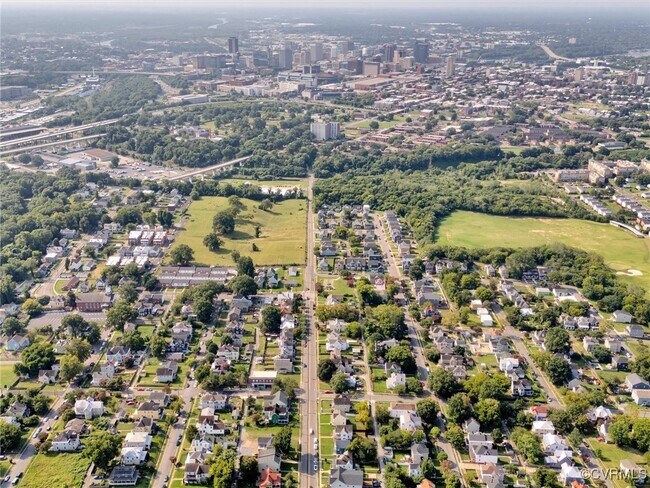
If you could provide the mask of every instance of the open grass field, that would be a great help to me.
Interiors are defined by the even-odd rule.
[[[37,454],[29,465],[19,485],[32,488],[71,487],[82,486],[84,478],[90,464],[90,459],[83,457],[81,453],[63,453],[53,454],[48,453],[44,454]]]
[[[230,253],[235,249],[243,255],[249,255],[257,265],[279,265],[304,264],[306,256],[306,200],[286,200],[274,205],[270,211],[263,211],[258,208],[258,202],[246,199],[241,199],[246,207],[237,217],[235,231],[232,235],[223,237],[224,242],[221,249],[215,253],[208,250],[202,242],[205,235],[211,232],[213,216],[219,211],[228,208],[227,198],[221,197],[205,197],[192,203],[187,211],[188,217],[185,223],[185,229],[179,233],[175,245],[188,244],[194,251],[195,263],[205,265],[234,265]],[[261,234],[259,238],[255,237],[255,226],[260,226]],[[251,251],[253,242],[260,249],[256,252]]]
[[[624,281],[650,289],[650,240],[637,238],[628,232],[610,225],[574,219],[525,218],[496,216],[464,211],[457,211],[442,221],[437,234],[436,243],[464,246],[469,248],[492,247],[528,247],[558,242],[601,255],[609,266],[616,271],[627,273],[630,269],[641,271],[641,275],[631,276],[622,273],[618,276]]]

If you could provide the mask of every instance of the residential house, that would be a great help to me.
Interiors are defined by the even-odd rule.
[[[135,466],[126,466],[120,465],[114,467],[109,476],[108,482],[110,486],[135,486],[139,478],[139,472]]]
[[[263,449],[259,451],[257,456],[258,462],[258,469],[260,473],[263,473],[266,469],[270,468],[276,472],[280,472],[281,464],[281,458],[280,454],[276,451],[275,447],[271,446]]]
[[[483,484],[488,488],[501,488],[505,487],[504,481],[505,479],[505,472],[503,468],[495,463],[480,464],[478,470],[478,481]]]
[[[337,394],[334,398],[332,402],[332,411],[337,412],[341,414],[349,413],[351,410],[351,401],[349,396],[345,394]]]
[[[210,477],[210,465],[203,463],[198,463],[194,462],[192,463],[186,463],[184,467],[184,478],[183,480],[184,484],[196,484],[203,485],[207,483]]]
[[[141,403],[131,417],[135,419],[139,419],[143,417],[147,417],[155,420],[159,420],[161,416],[161,407],[154,402],[150,401],[146,401]]]
[[[6,349],[10,352],[15,352],[20,351],[26,348],[30,343],[29,338],[25,335],[18,334],[14,334],[7,342]]]
[[[228,404],[228,400],[226,395],[219,393],[204,393],[201,398],[201,409],[207,408],[211,408],[216,411],[224,410]]]
[[[616,310],[616,311],[612,313],[611,318],[614,322],[619,323],[625,323],[629,324],[632,322],[633,318],[632,314],[629,313],[621,310]]]
[[[626,331],[629,336],[635,338],[639,338],[639,339],[644,337],[644,327],[638,324],[631,324],[626,327]]]
[[[77,432],[70,430],[64,430],[56,435],[52,441],[50,451],[59,452],[72,452],[77,450],[81,446],[79,435]]]
[[[386,387],[389,389],[393,389],[399,386],[404,386],[406,383],[406,375],[403,373],[398,373],[393,371],[390,375],[386,380]]]
[[[330,473],[329,480],[329,488],[363,488],[363,477],[364,479],[363,471],[356,469],[344,469],[340,467],[333,467]]]
[[[282,477],[280,472],[275,471],[271,468],[267,468],[261,475],[261,479],[258,485],[258,488],[282,488]]]
[[[156,369],[156,374],[155,381],[159,383],[171,383],[175,380],[178,373],[179,368],[177,363],[173,361],[164,361],[160,367]]]
[[[91,419],[97,417],[104,415],[104,408],[103,401],[95,400],[91,397],[89,397],[85,399],[77,399],[74,405],[74,409],[75,415],[79,418]]]
[[[541,435],[548,434],[555,434],[555,428],[552,422],[548,420],[534,420],[531,429],[533,433]]]

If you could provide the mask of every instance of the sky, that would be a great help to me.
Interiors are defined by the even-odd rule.
[[[387,9],[404,8],[418,8],[452,10],[473,8],[480,10],[503,8],[522,10],[538,10],[542,9],[565,10],[575,10],[583,8],[594,9],[608,9],[635,8],[647,10],[650,17],[650,3],[646,0],[498,0],[401,0],[397,2],[393,0],[313,0],[186,0],[180,3],[176,0],[95,0],[2,0],[2,4],[14,6],[27,6],[34,5],[55,7],[62,6],[116,8],[153,6],[151,7],[177,7],[181,5],[185,8],[194,6],[208,7],[212,9],[227,8],[292,8],[383,8]]]

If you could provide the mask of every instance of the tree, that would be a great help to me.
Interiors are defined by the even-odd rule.
[[[220,234],[225,235],[232,234],[235,229],[235,220],[232,212],[228,210],[222,210],[216,214],[213,218],[213,227],[214,231]]]
[[[44,159],[39,155],[36,155],[32,156],[31,164],[36,167],[41,167],[44,163]]]
[[[355,409],[356,414],[355,417],[355,421],[362,426],[367,430],[371,428],[373,424],[373,420],[371,415],[370,408],[367,402],[363,401],[356,404]]]
[[[458,382],[457,382],[452,373],[439,367],[434,367],[431,372],[428,379],[428,388],[437,395],[444,399],[448,398],[456,392],[459,388]]]
[[[438,403],[431,399],[425,399],[420,401],[416,405],[416,411],[417,415],[421,418],[424,423],[430,426],[434,425],[437,418],[439,411]]]
[[[463,431],[458,425],[452,424],[447,429],[444,434],[444,436],[456,450],[464,450],[466,446],[465,445],[465,436]]]
[[[18,425],[10,424],[1,420],[0,421],[0,452],[5,453],[8,451],[11,451],[18,446],[21,436],[21,430]]]
[[[242,256],[238,259],[237,263],[237,269],[238,275],[243,275],[248,276],[252,278],[255,277],[255,269],[252,258],[248,256]]]
[[[61,322],[62,327],[68,331],[71,336],[77,337],[82,335],[88,328],[89,324],[81,315],[77,314],[71,314],[64,317]]]
[[[543,468],[538,468],[533,474],[533,483],[536,488],[560,488],[562,485],[559,483],[557,473],[549,469]]]
[[[591,353],[594,358],[601,364],[607,364],[611,363],[612,355],[610,351],[604,347],[599,345],[592,348]]]
[[[273,207],[273,203],[269,199],[265,199],[261,201],[258,207],[262,210],[265,211],[269,211]]]
[[[30,317],[30,318],[38,315],[42,313],[43,309],[42,305],[37,300],[32,298],[28,298],[28,299],[24,301],[21,307],[22,311]]]
[[[404,373],[410,374],[416,371],[416,365],[415,358],[409,347],[399,345],[390,348],[385,355],[386,360],[396,363],[400,366]]]
[[[239,469],[240,475],[242,480],[245,485],[251,485],[255,484],[258,476],[258,462],[256,456],[242,456],[240,459],[240,465]]]
[[[25,325],[19,320],[15,317],[7,317],[4,321],[1,328],[4,334],[9,337],[13,336],[15,334],[19,334],[25,332]]]
[[[336,372],[337,368],[334,362],[330,359],[321,360],[318,366],[318,376],[321,381],[325,382],[329,382],[334,374]]]
[[[94,465],[101,470],[106,471],[112,461],[120,452],[122,442],[122,438],[117,434],[113,434],[106,431],[97,431],[85,440],[85,448],[82,455],[89,458]]]
[[[262,309],[261,316],[261,327],[262,331],[266,334],[271,333],[279,333],[280,329],[282,314],[280,308],[274,305],[270,305]]]
[[[570,379],[572,375],[571,370],[570,364],[566,360],[559,356],[554,356],[549,359],[545,371],[549,376],[552,382],[557,385],[561,385]]]
[[[171,261],[174,265],[185,266],[189,265],[193,261],[194,257],[194,253],[191,247],[185,244],[180,244],[173,249],[170,253],[170,257]]]
[[[18,161],[23,164],[29,164],[31,161],[31,155],[26,153],[23,153],[18,156]]]
[[[478,420],[482,427],[487,428],[491,428],[499,426],[501,419],[501,408],[499,400],[487,398],[482,400],[481,400],[474,405],[474,411]]]
[[[121,286],[120,286],[118,290],[120,297],[128,303],[135,303],[139,295],[139,293],[136,288],[135,284],[131,282],[128,282]]]
[[[423,387],[421,382],[417,378],[413,377],[408,377],[405,384],[406,392],[412,393],[416,395],[420,395],[423,391]]]
[[[62,357],[60,361],[60,374],[61,378],[65,381],[70,381],[73,379],[83,371],[83,364],[76,355],[67,354]]]
[[[164,358],[166,353],[168,344],[166,340],[158,334],[156,334],[151,337],[150,342],[150,348],[153,355],[158,358]]]
[[[283,426],[274,438],[273,441],[273,446],[282,454],[286,455],[290,452],[291,448],[292,428],[289,426]]]
[[[119,165],[120,160],[118,156],[114,156],[111,158],[110,165],[113,168],[117,168]]]
[[[360,464],[365,464],[374,462],[377,458],[377,448],[374,442],[370,438],[358,436],[355,436],[348,446],[349,451]]]
[[[125,300],[122,299],[117,301],[117,303],[106,312],[106,325],[109,327],[113,327],[117,330],[122,331],[126,323],[136,320],[138,316],[137,310]]]
[[[511,438],[522,455],[531,463],[538,463],[542,459],[543,451],[540,437],[537,435],[521,427],[515,427],[512,432]]]
[[[373,120],[369,122],[369,128],[375,130],[377,130],[379,127],[379,122],[375,120]]]
[[[50,369],[55,361],[55,357],[53,347],[50,342],[33,342],[23,350],[22,357],[22,363],[15,364],[15,371],[20,374],[25,373],[33,377],[42,369]]]
[[[257,293],[257,285],[254,280],[250,276],[242,275],[238,275],[229,282],[229,286],[231,290],[234,294],[240,294],[245,296],[249,296],[253,295]]]
[[[449,398],[448,402],[447,415],[449,419],[456,423],[461,423],[470,418],[473,412],[471,401],[468,395],[464,393],[458,393]]]
[[[344,372],[340,371],[340,372],[335,373],[332,377],[330,381],[330,385],[335,392],[336,393],[342,393],[347,391],[351,388],[348,383],[347,376]]]
[[[206,235],[203,240],[203,244],[211,251],[216,252],[221,248],[222,242],[218,235],[213,232]]]
[[[436,476],[436,472],[435,465],[431,459],[425,459],[421,464],[420,468],[423,478],[430,480]]]
[[[146,346],[146,340],[138,330],[124,334],[121,340],[122,345],[128,348],[132,351],[135,352],[143,350]]]
[[[86,340],[79,338],[76,338],[69,340],[65,347],[66,354],[75,356],[79,361],[83,362],[87,360],[91,355],[92,351],[92,347]]]
[[[565,354],[569,352],[571,347],[570,342],[570,337],[568,333],[564,328],[555,327],[548,330],[546,335],[545,342],[546,350],[553,354]]]

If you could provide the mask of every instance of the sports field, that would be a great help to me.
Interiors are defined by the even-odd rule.
[[[529,247],[557,242],[601,255],[609,266],[620,273],[621,280],[639,285],[650,291],[650,239],[637,238],[628,232],[610,225],[575,219],[524,218],[496,216],[458,210],[442,221],[437,234],[437,243],[462,246],[470,248],[509,247]],[[629,269],[637,272],[628,273]]]
[[[221,237],[224,242],[219,252],[211,252],[203,244],[203,237],[212,231],[213,216],[219,211],[228,208],[227,197],[204,197],[200,200],[192,202],[188,209],[184,227],[177,237],[175,245],[188,244],[194,251],[195,263],[203,265],[234,265],[230,253],[235,249],[242,255],[250,255],[256,265],[277,265],[304,264],[306,256],[305,252],[306,242],[306,200],[291,199],[275,204],[270,211],[263,211],[258,208],[259,202],[247,199],[241,199],[246,208],[237,216],[235,231],[232,235]],[[260,237],[255,237],[255,227],[260,226]],[[254,242],[260,251],[253,252],[251,247]]]

